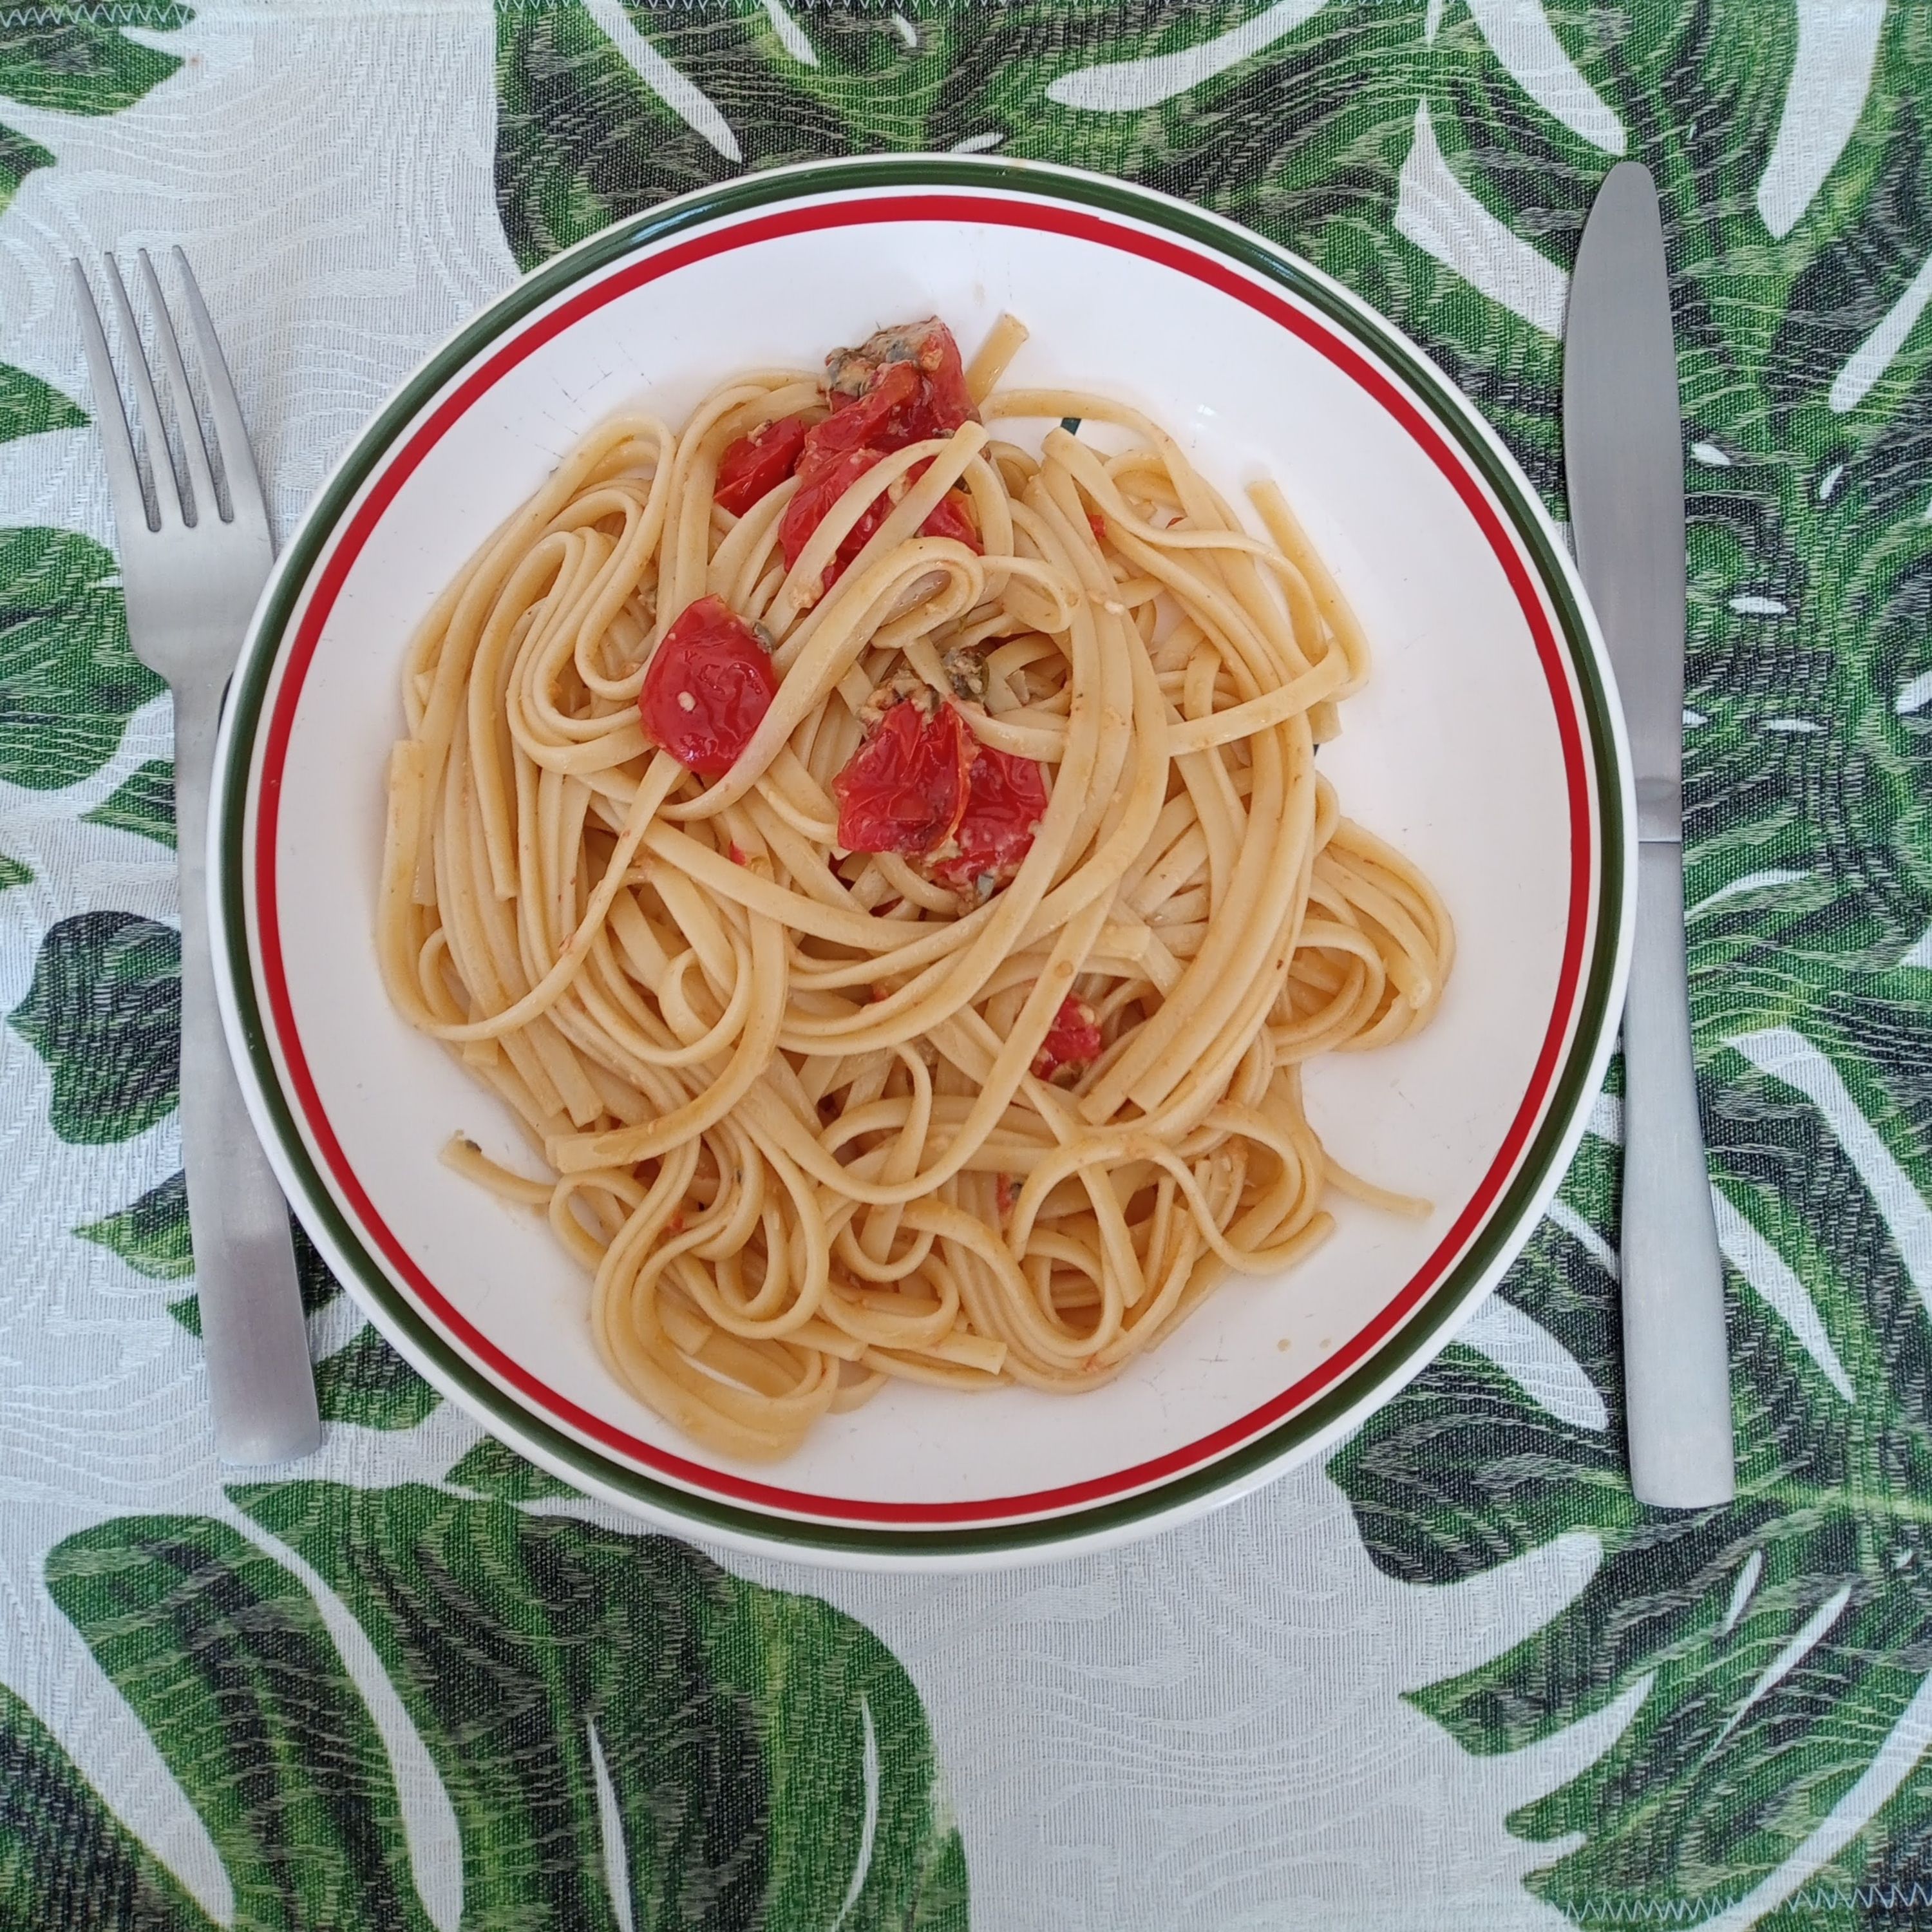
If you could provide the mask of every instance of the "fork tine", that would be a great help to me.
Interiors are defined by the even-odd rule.
[[[249,518],[267,525],[266,504],[245,424],[221,347],[191,268],[178,244],[172,251],[184,287],[212,416],[217,453],[223,467],[231,509],[236,519]]]
[[[77,258],[70,262],[81,322],[95,419],[100,434],[115,517],[124,544],[136,525],[151,531],[159,527],[150,511],[98,306],[82,262]]]
[[[163,527],[185,523],[188,512],[166,436],[166,424],[134,312],[116,259],[110,254],[105,257],[109,292],[115,306],[138,414],[142,417],[155,506]]]
[[[147,250],[142,248],[137,254],[143,285],[153,314],[156,345],[160,352],[167,382],[174,398],[190,488],[198,518],[219,518],[221,512],[198,410],[188,382],[172,317]]]

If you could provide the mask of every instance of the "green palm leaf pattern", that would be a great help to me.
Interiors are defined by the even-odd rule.
[[[65,531],[29,529],[0,531],[0,779],[40,790],[62,789],[84,778],[110,758],[132,711],[161,694],[161,682],[133,659],[112,556],[86,538]],[[70,115],[110,116],[133,105],[179,67],[178,58],[130,40],[122,27],[178,28],[190,16],[186,8],[167,3],[105,10],[72,0],[40,0],[0,17],[0,100]],[[74,404],[30,372],[0,364],[0,441],[83,424],[87,419]],[[56,158],[38,143],[0,124],[0,209],[4,209],[28,174]]]
[[[50,1126],[63,1141],[92,1146],[125,1142],[172,1114],[178,1103],[179,937],[173,928],[128,914],[100,910],[58,920],[42,938],[31,986],[6,1023],[30,1044],[48,1068]],[[388,1430],[415,1427],[440,1399],[374,1329],[364,1325],[324,1355],[317,1366],[319,1395],[325,1416]],[[139,1274],[156,1281],[176,1281],[193,1274],[184,1178],[178,1173],[120,1210],[74,1230],[82,1238],[114,1252]],[[312,1316],[337,1301],[342,1292],[300,1228],[295,1232],[305,1306]],[[170,1304],[184,1327],[199,1335],[199,1310],[191,1294]]]
[[[56,1135],[72,1143],[103,1144],[126,1140],[174,1111],[178,1100],[180,938],[174,928],[127,913],[96,912],[75,915],[55,925],[44,938],[28,993],[7,1020],[44,1060],[51,1076],[50,1118]]]
[[[1583,1839],[1531,1878],[1538,1894],[1587,1924],[1638,1900],[1668,1897],[1717,1912],[1745,1901],[1886,1894],[1930,1880],[1919,1840],[1930,1793],[1906,1774],[1932,1735],[1923,1498],[1932,1470],[1924,1402],[1932,1381],[1932,1332],[1880,1219],[1870,1216],[1843,1292],[1807,1299],[1795,1268],[1784,1274],[1790,1327],[1732,1284],[1740,1494],[1730,1509],[1683,1515],[1645,1510],[1630,1498],[1615,1426],[1618,1394],[1614,1286],[1591,1246],[1546,1222],[1501,1293],[1560,1344],[1604,1400],[1596,1418],[1553,1413],[1489,1355],[1455,1345],[1330,1462],[1377,1566],[1412,1584],[1450,1584],[1581,1530],[1598,1540],[1602,1557],[1588,1584],[1556,1621],[1481,1667],[1414,1694],[1412,1700],[1473,1753],[1521,1750],[1622,1700],[1635,1707],[1613,1745],[1578,1777],[1511,1816],[1511,1828],[1533,1840]],[[1718,1168],[1728,1176],[1744,1146],[1821,1168],[1819,1191],[1856,1181],[1814,1112],[1760,1087],[1752,1130],[1719,1140]],[[1577,1226],[1614,1226],[1615,1149],[1595,1140],[1566,1180],[1562,1199]],[[1791,1252],[1814,1281],[1831,1260],[1798,1236]],[[1754,1268],[1773,1270],[1776,1251],[1754,1239]]]
[[[338,1346],[325,1350],[315,1365],[318,1402],[322,1418],[391,1432],[415,1428],[437,1406],[441,1398],[373,1328],[364,1324]],[[125,1207],[74,1231],[80,1238],[112,1251],[137,1274],[154,1282],[172,1282],[191,1278],[194,1271],[184,1174],[178,1171]],[[305,1314],[312,1319],[326,1310],[345,1311],[343,1292],[300,1224],[292,1221],[298,1282]],[[167,1304],[169,1312],[192,1335],[201,1335],[199,1301],[191,1292]]]
[[[681,1544],[422,1486],[369,1491],[304,1481],[232,1491],[242,1516],[118,1518],[67,1539],[49,1556],[47,1586],[200,1813],[232,1888],[236,1932],[422,1932],[455,1918],[474,1932],[616,1932],[617,1927],[903,1928],[964,1932],[965,1878],[916,1693],[883,1645],[824,1604],[739,1582]],[[110,1813],[25,1706],[0,1693],[0,1922],[204,1932],[213,1924]],[[72,1871],[89,1875],[83,1909],[56,1890]],[[406,1816],[398,1772],[406,1765],[416,1811]]]
[[[188,8],[161,0],[106,8],[69,0],[38,0],[35,6],[10,10],[0,28],[0,97],[28,106],[84,116],[112,116],[134,104],[179,67],[178,58],[132,40],[122,28],[135,26],[154,32],[180,28],[191,17]]]
[[[88,1147],[130,1140],[173,1113],[180,1100],[182,942],[174,928],[125,912],[82,912],[52,926],[42,940],[29,990],[7,1022],[47,1064],[48,1123],[62,1139]],[[362,1328],[316,1364],[316,1390],[325,1417],[382,1430],[415,1429],[440,1398],[372,1328]],[[188,1189],[181,1174],[174,1174],[122,1209],[74,1232],[112,1252],[152,1281],[181,1281],[196,1268],[188,1233]],[[343,1294],[299,1226],[295,1241],[304,1306],[315,1316]],[[188,1333],[201,1334],[201,1314],[190,1294],[167,1305]],[[129,795],[152,800],[145,766],[107,804]],[[109,824],[134,819],[136,809],[124,802]]]
[[[569,1486],[530,1463],[496,1439],[485,1436],[453,1466],[445,1479],[452,1487],[518,1502],[574,1494]]]
[[[62,1140],[86,1146],[125,1142],[172,1115],[178,1104],[179,938],[174,928],[127,913],[97,910],[60,920],[42,937],[28,992],[6,1022],[32,1047],[48,1069],[48,1123]],[[374,1329],[364,1324],[327,1350],[317,1364],[318,1393],[324,1417],[392,1431],[415,1427],[440,1399]],[[170,1283],[193,1274],[184,1178],[178,1172],[118,1210],[74,1229],[79,1237],[110,1250],[146,1279]],[[172,799],[165,766],[143,766],[90,818],[154,836],[163,827],[172,834]],[[294,1232],[305,1308],[312,1317],[338,1303],[342,1291],[299,1226]],[[189,1332],[200,1335],[199,1310],[192,1294],[169,1304]],[[0,868],[0,886],[16,882]]]
[[[0,1909],[10,1927],[113,1928],[113,1932],[207,1932],[212,1922],[144,1845],[110,1813],[46,1728],[20,1699],[0,1685]]]
[[[1694,1018],[1730,1287],[1741,1490],[1732,1510],[1673,1519],[1635,1506],[1622,1464],[1612,1280],[1618,1115],[1613,1092],[1555,1210],[1502,1291],[1508,1318],[1566,1368],[1568,1394],[1540,1402],[1480,1348],[1458,1346],[1334,1460],[1374,1561],[1417,1585],[1448,1583],[1579,1533],[1601,1546],[1593,1580],[1555,1622],[1507,1655],[1414,1700],[1471,1751],[1515,1750],[1625,1700],[1634,1714],[1598,1763],[1511,1821],[1534,1840],[1584,1834],[1532,1879],[1536,1892],[1587,1923],[1668,1900],[1777,1924],[1878,1923],[1932,1880],[1932,1774],[1916,1767],[1932,1735],[1932,1603],[1924,1584],[1932,1288],[1932,15],[1912,4],[1828,11],[1724,0],[1683,4],[1343,4],[798,7],[519,6],[500,5],[498,194],[507,235],[526,266],[609,219],[742,166],[836,152],[962,146],[1098,167],[1191,198],[1286,242],[1349,284],[1424,344],[1476,401],[1561,514],[1560,334],[1568,266],[1594,190],[1615,158],[1642,158],[1658,180],[1671,250],[1690,484],[1687,826]]]
[[[1017,0],[998,6],[770,5],[740,0],[693,8],[632,5],[625,0],[498,0],[496,190],[506,238],[524,268],[608,224],[662,200],[754,168],[856,152],[998,146],[1124,172],[1130,147],[1116,127],[1054,104],[1046,94],[1055,77],[1154,40],[1184,46],[1244,10],[1226,5],[1124,6],[1110,0]]]
[[[81,427],[88,419],[76,406],[37,376],[15,368],[0,364],[0,442],[50,430]]]
[[[172,850],[176,844],[172,764],[168,760],[152,760],[142,764],[100,805],[82,815],[85,822],[112,826],[151,840]]]
[[[170,1282],[193,1276],[194,1262],[188,1220],[184,1173],[177,1172],[121,1210],[74,1230],[79,1237],[112,1251],[136,1272],[151,1280]]]
[[[88,776],[112,757],[131,713],[164,693],[162,681],[136,660],[128,645],[116,566],[111,554],[86,536],[59,530],[0,530],[0,780],[40,790],[65,789]]]
[[[961,146],[1086,164],[1190,196],[1298,248],[1420,340],[1486,412],[1560,512],[1559,332],[1566,271],[1591,194],[1613,156],[1641,158],[1658,176],[1672,246],[1690,488],[1688,847],[1694,1016],[1730,1287],[1741,1490],[1730,1510],[1668,1518],[1630,1501],[1617,1434],[1614,1102],[1498,1304],[1562,1373],[1540,1381],[1484,1328],[1448,1354],[1333,1460],[1374,1562],[1418,1588],[1444,1585],[1582,1535],[1601,1552],[1588,1584],[1545,1629],[1413,1701],[1471,1753],[1516,1751],[1612,1710],[1622,1726],[1602,1757],[1511,1820],[1549,1853],[1531,1888],[1583,1924],[1628,1918],[1656,1901],[1776,1925],[1900,1925],[1932,1885],[1932,1605],[1924,1576],[1932,1270],[1932,896],[1924,758],[1932,716],[1932,17],[1910,0],[1851,9],[1827,46],[1816,7],[1417,0],[859,6],[504,1],[497,10],[497,203],[513,253],[526,266],[616,217],[745,167],[852,151]],[[457,1822],[466,1922],[615,1924],[612,1845],[634,1923],[963,1924],[958,1841],[934,1815],[928,1747],[910,1690],[870,1640],[823,1609],[734,1583],[674,1546],[556,1516],[549,1480],[484,1444],[434,1489],[354,1492],[314,1483],[239,1493],[253,1528],[202,1518],[110,1522],[62,1545],[50,1572],[58,1598],[169,1756],[231,1868],[241,1924],[424,1923],[412,1841],[391,1780],[396,1712],[370,1700],[371,1654],[440,1777]],[[0,778],[57,790],[98,770],[157,686],[130,658],[106,554],[68,532],[0,532]],[[0,1915],[25,1924],[205,1924],[201,1910],[92,1794],[29,1712],[0,1704]],[[128,1087],[150,933],[86,912],[50,931],[15,1027],[46,1062],[56,1131],[103,1142],[164,1118],[172,1094]],[[0,32],[0,96],[70,111],[114,111],[171,68],[86,8],[45,6]],[[331,1413],[382,1427],[419,1421],[435,1398],[368,1331],[346,1346]],[[78,1231],[159,1282],[191,1269],[178,1180]],[[73,406],[23,372],[0,370],[0,438],[74,426]],[[96,820],[157,836],[159,791],[130,780]],[[48,153],[0,130],[0,202]],[[878,1882],[839,1917],[866,1817]],[[51,1816],[88,1859],[43,1856]],[[332,1284],[310,1276],[316,1318],[337,1305]],[[44,1889],[86,1870],[86,1900]]]

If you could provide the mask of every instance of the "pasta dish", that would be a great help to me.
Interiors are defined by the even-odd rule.
[[[1434,1013],[1454,958],[1451,922],[1425,878],[1347,816],[1316,757],[1370,669],[1361,627],[1277,488],[1248,490],[1256,532],[1154,422],[1102,394],[1000,386],[1025,332],[1007,318],[967,367],[940,322],[886,328],[813,373],[757,368],[724,382],[676,428],[641,412],[605,421],[482,546],[416,632],[402,682],[407,730],[393,752],[377,943],[389,997],[514,1112],[542,1174],[511,1169],[458,1136],[445,1157],[496,1193],[539,1210],[591,1277],[590,1322],[608,1365],[652,1410],[715,1451],[752,1460],[789,1454],[817,1422],[898,1379],[951,1388],[1091,1389],[1161,1341],[1229,1276],[1276,1276],[1324,1239],[1336,1195],[1417,1212],[1331,1160],[1304,1114],[1304,1065],[1403,1038]]]

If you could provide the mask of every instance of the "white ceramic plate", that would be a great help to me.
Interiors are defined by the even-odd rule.
[[[692,1530],[826,1561],[962,1564],[1117,1539],[1208,1507],[1312,1453],[1414,1374],[1492,1283],[1532,1227],[1572,1151],[1611,1045],[1628,932],[1628,779],[1610,679],[1559,540],[1528,484],[1464,400],[1415,349],[1325,277],[1240,230],[1174,202],[1069,171],[984,160],[904,158],[786,170],[691,196],[589,240],[520,283],[428,361],[356,442],[318,496],[265,595],[227,715],[214,830],[215,916],[231,1036],[258,1121],[292,1203],[340,1278],[402,1352],[495,1432],[580,1487]],[[391,1013],[371,948],[386,754],[400,727],[398,668],[411,626],[481,539],[599,417],[638,398],[674,422],[722,376],[749,364],[804,364],[888,321],[938,312],[970,350],[1005,309],[1034,332],[1010,379],[1106,390],[1162,419],[1229,493],[1262,471],[1277,477],[1354,600],[1378,649],[1377,676],[1322,759],[1350,812],[1426,868],[1457,920],[1460,956],[1438,1019],[1414,1042],[1312,1068],[1307,1100],[1313,1124],[1349,1167],[1437,1204],[1423,1226],[1342,1205],[1337,1237],[1288,1277],[1225,1286],[1183,1330],[1109,1387],[1071,1400],[1018,1389],[974,1396],[902,1384],[820,1428],[781,1467],[736,1466],[692,1445],[624,1391],[597,1359],[586,1324],[587,1282],[538,1218],[480,1194],[436,1158],[454,1128],[512,1161],[525,1157],[507,1118],[444,1052]]]

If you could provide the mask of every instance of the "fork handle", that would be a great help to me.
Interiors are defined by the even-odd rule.
[[[206,902],[208,825],[215,740],[222,699],[219,682],[184,680],[176,686],[176,808],[181,885],[182,971],[181,1120],[190,1232],[217,1450],[224,1460],[242,1464],[278,1462],[305,1455],[318,1446],[321,1431],[286,1205],[253,1130],[224,1037],[215,992]]]
[[[1655,1507],[1694,1509],[1730,1502],[1735,1492],[1735,1473],[1723,1274],[1698,1106],[1688,995],[1682,846],[1678,842],[1648,839],[1639,844],[1636,931],[1623,1027],[1626,1090],[1620,1259],[1627,1425],[1632,1486],[1638,1500]]]

